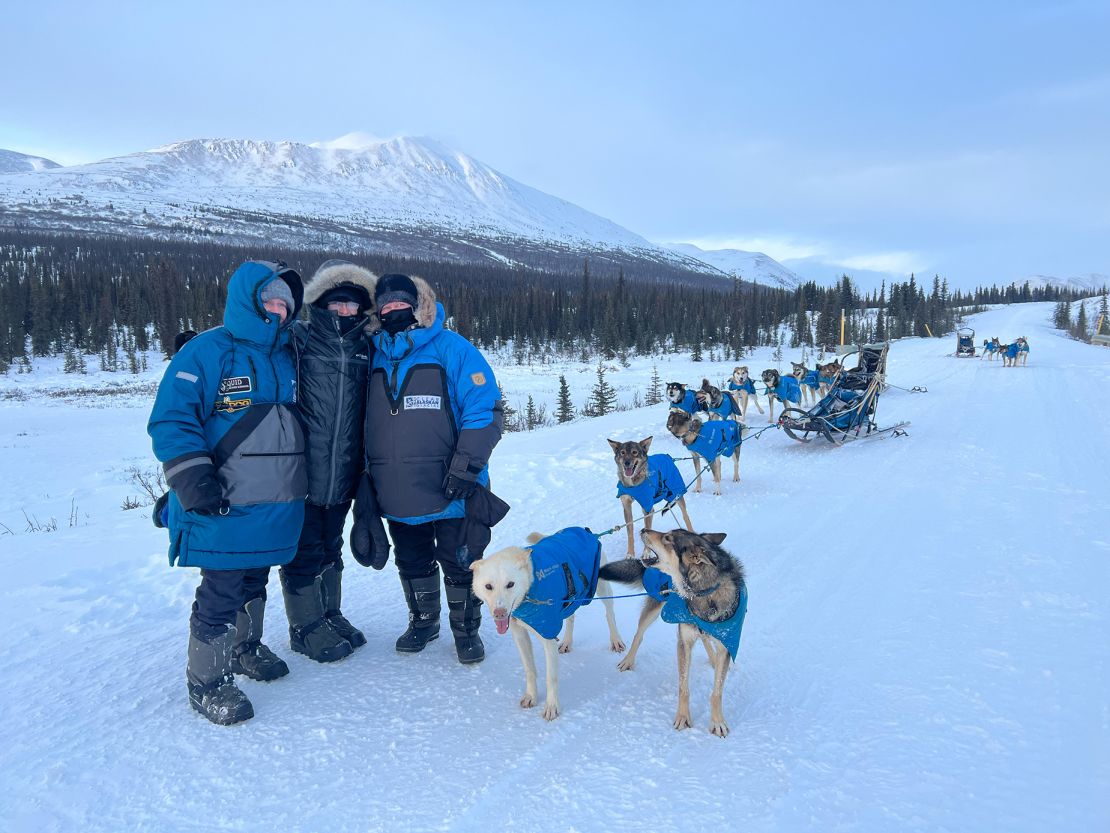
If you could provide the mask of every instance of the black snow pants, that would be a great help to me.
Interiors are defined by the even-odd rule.
[[[454,586],[471,586],[471,574],[469,567],[471,561],[482,557],[482,552],[475,552],[465,547],[467,530],[465,518],[436,520],[414,525],[388,520],[389,532],[395,548],[394,560],[401,578],[414,579],[426,577],[435,573],[437,561],[443,572],[445,583]]]
[[[342,560],[344,524],[352,502],[347,501],[333,506],[321,506],[310,503],[305,503],[305,517],[296,555],[292,561],[281,568],[284,575],[295,587],[310,583],[327,567]]]
[[[190,623],[194,633],[200,638],[218,633],[227,625],[235,622],[238,611],[248,602],[259,597],[266,599],[266,585],[270,567],[238,570],[219,570],[201,569],[201,582],[197,589],[190,619]]]

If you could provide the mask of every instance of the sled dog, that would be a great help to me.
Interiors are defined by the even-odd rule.
[[[695,492],[701,492],[701,459],[705,458],[709,465],[714,481],[714,494],[721,495],[721,458],[731,456],[734,461],[733,482],[739,482],[741,444],[745,430],[742,425],[732,421],[703,422],[699,418],[680,411],[672,411],[668,419],[667,427],[671,434],[681,440],[691,453],[697,474],[695,480]]]
[[[804,363],[792,363],[792,376],[798,381],[802,397],[802,406],[806,407],[810,404],[816,405],[818,398],[818,391],[820,387],[819,374],[818,369],[808,369]]]
[[[801,395],[800,387],[796,379],[792,376],[781,376],[776,369],[768,369],[762,372],[762,380],[766,388],[766,392],[769,404],[769,422],[774,423],[774,404],[776,400],[781,402],[784,410],[788,407],[799,407],[799,402]]]
[[[553,720],[561,714],[558,690],[558,654],[568,652],[571,646],[573,614],[578,608],[590,603],[599,589],[604,597],[612,596],[607,580],[598,578],[602,557],[599,538],[583,527],[569,527],[549,536],[533,533],[527,537],[528,547],[508,547],[471,564],[473,593],[491,610],[497,632],[502,635],[511,630],[523,664],[525,676],[525,692],[520,701],[521,708],[532,708],[537,702],[537,676],[530,631],[541,637],[546,664],[546,698],[543,715],[546,720]],[[625,651],[625,646],[617,631],[611,598],[603,600],[610,632],[610,648],[615,651]],[[566,631],[562,645],[556,640],[565,621]]]
[[[821,384],[817,394],[822,398],[827,394],[834,384],[837,376],[843,369],[839,360],[835,360],[831,362],[823,365],[817,363],[818,379]]]
[[[710,383],[708,379],[703,378],[702,386],[696,393],[697,402],[708,412],[710,420],[734,419],[739,417],[741,413],[740,405],[730,392],[723,391]]]
[[[627,555],[632,558],[635,554],[635,533],[633,527],[633,505],[638,504],[645,514],[643,527],[651,529],[655,506],[662,502],[667,503],[674,502],[680,509],[687,529],[693,530],[684,498],[686,487],[672,458],[667,454],[648,455],[653,436],[637,442],[619,442],[612,439],[607,439],[613,451],[618,475],[618,487],[617,496],[623,505],[628,545]]]
[[[750,396],[760,414],[764,412],[759,402],[759,398],[752,380],[749,375],[749,370],[747,366],[737,366],[734,370],[727,386],[732,393],[739,396],[741,407],[741,422],[745,418]]]
[[[703,406],[698,401],[694,391],[688,389],[685,384],[678,382],[671,382],[667,384],[666,395],[671,410],[683,411],[691,414],[699,410],[704,410]]]
[[[678,706],[673,725],[678,730],[692,727],[689,703],[689,677],[692,646],[698,639],[702,641],[714,667],[714,682],[710,700],[710,732],[723,738],[730,732],[722,710],[723,688],[730,664],[735,659],[747,606],[747,592],[742,564],[720,546],[726,536],[722,533],[697,534],[678,529],[666,533],[645,529],[641,534],[646,550],[638,570],[655,567],[669,578],[674,592],[667,595],[661,612],[665,621],[678,624]],[[616,581],[626,581],[635,568],[626,561],[607,566],[606,577]]]

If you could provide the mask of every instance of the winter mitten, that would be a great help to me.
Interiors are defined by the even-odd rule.
[[[354,521],[350,537],[350,545],[353,556],[360,565],[381,570],[388,561],[390,545],[370,477],[366,471],[362,473],[354,502]]]
[[[223,511],[226,504],[216,472],[216,468],[207,455],[195,455],[185,459],[174,460],[165,464],[166,479],[184,509],[202,514],[213,514]]]

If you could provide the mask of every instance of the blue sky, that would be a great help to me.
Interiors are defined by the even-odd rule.
[[[75,164],[201,136],[325,141],[346,134],[432,136],[534,187],[558,195],[653,239],[762,250],[814,277],[854,271],[941,273],[957,285],[1010,281],[1031,274],[1067,276],[1110,269],[1110,2],[746,3],[564,2],[232,3],[44,3],[10,4],[5,13],[5,67],[14,68],[0,90],[0,146]]]

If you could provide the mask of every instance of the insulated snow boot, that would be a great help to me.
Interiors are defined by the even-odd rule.
[[[454,586],[447,583],[445,590],[449,612],[449,621],[454,640],[459,661],[464,664],[480,663],[485,657],[484,645],[478,632],[481,620],[481,602],[471,591],[470,586]]]
[[[351,644],[352,648],[357,648],[365,645],[367,640],[362,632],[350,623],[340,610],[342,592],[341,587],[343,566],[342,561],[336,561],[326,567],[321,574],[322,581],[321,588],[325,617],[335,632]]]
[[[232,655],[231,668],[234,673],[242,674],[256,681],[269,682],[289,674],[289,666],[260,641],[263,634],[265,604],[266,600],[263,595],[249,601],[238,611],[235,625],[237,636]]]
[[[213,634],[199,636],[191,627],[188,647],[187,678],[189,701],[193,708],[213,723],[220,725],[228,725],[251,719],[254,715],[253,706],[245,694],[237,688],[230,668],[233,645],[236,635],[233,626],[227,625]]]
[[[312,581],[305,583],[290,581],[288,576],[283,572],[280,577],[289,625],[290,646],[293,650],[321,663],[334,662],[349,656],[353,650],[351,644],[334,630],[325,615],[321,589],[323,578],[317,575]]]
[[[440,630],[440,575],[437,567],[436,572],[427,577],[412,579],[400,578],[410,613],[408,629],[396,641],[396,650],[400,652],[413,653],[422,651],[430,641],[438,637]]]

